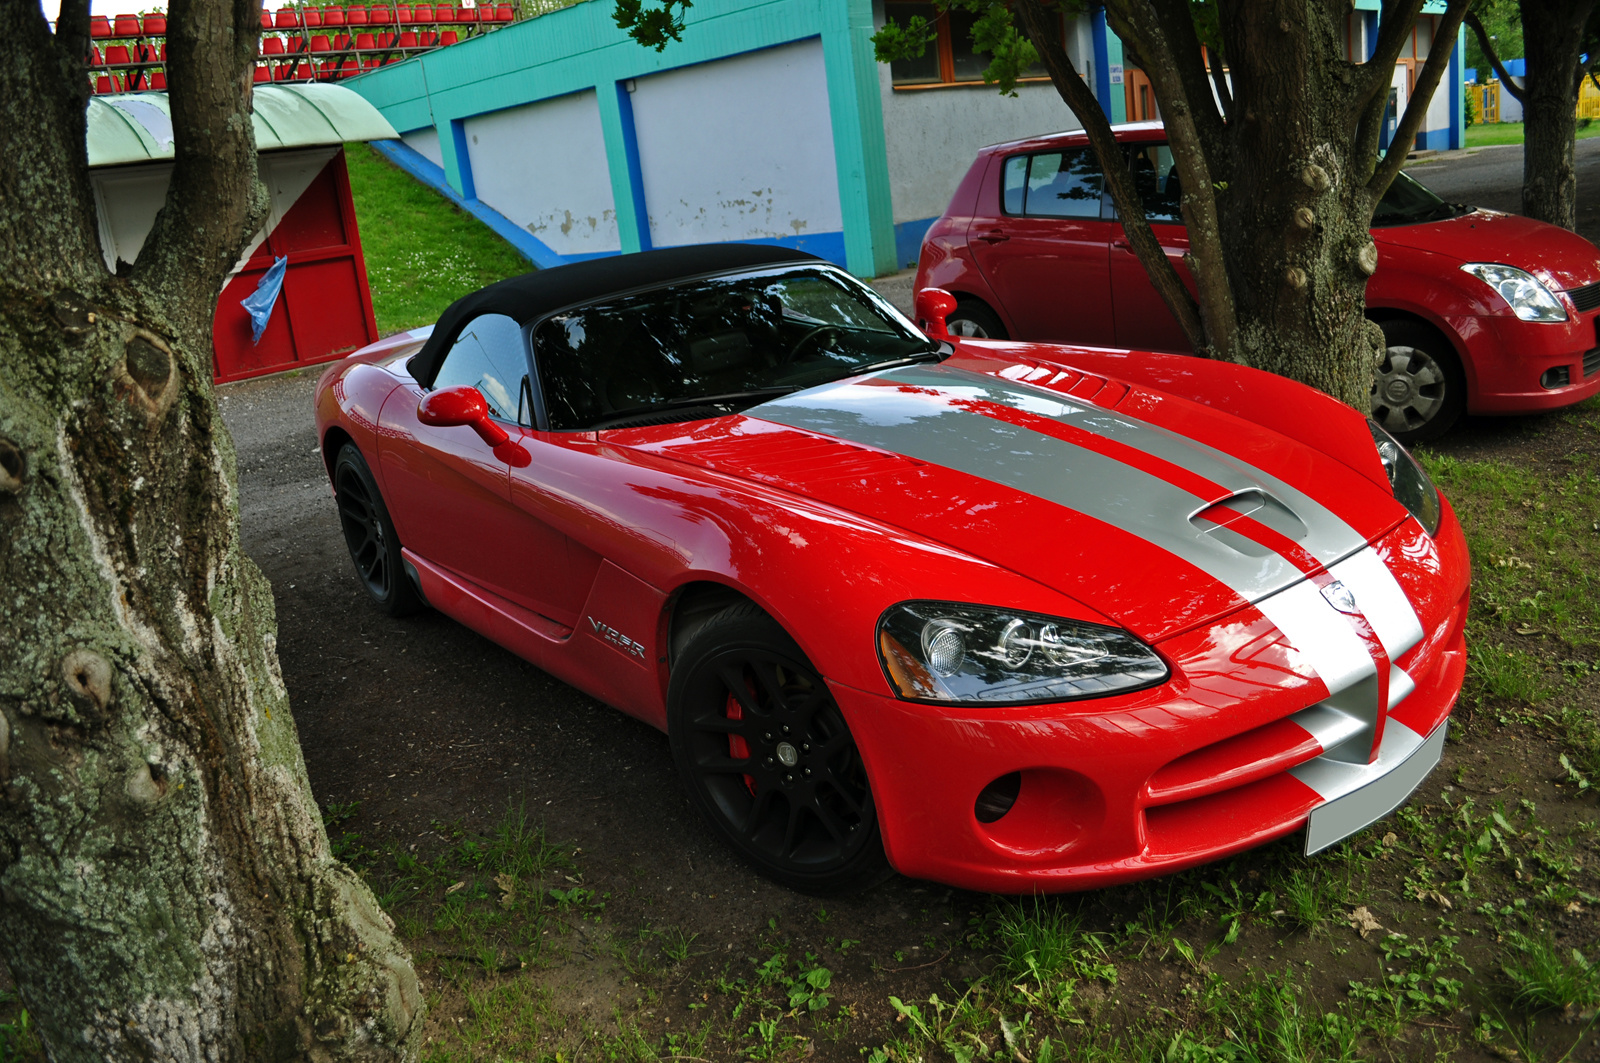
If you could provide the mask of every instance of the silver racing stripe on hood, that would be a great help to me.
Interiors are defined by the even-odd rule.
[[[1116,526],[1191,564],[1254,604],[1300,581],[1306,574],[1276,552],[1244,553],[1190,521],[1191,515],[1222,497],[1253,489],[1269,494],[1293,512],[1307,529],[1296,544],[1326,566],[1364,548],[1366,542],[1355,530],[1316,501],[1245,462],[1160,428],[1022,384],[942,366],[917,366],[808,389],[747,409],[746,416],[895,452],[988,480]],[[1192,474],[1187,488],[1108,454],[977,411],[975,404],[995,404],[1072,427],[1156,457]],[[1217,498],[1194,494],[1194,477],[1222,488]]]

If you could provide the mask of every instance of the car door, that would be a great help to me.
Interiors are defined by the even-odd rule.
[[[973,257],[1012,322],[1015,339],[1105,345],[1114,343],[1110,279],[1107,272],[1108,244],[1118,225],[1102,217],[1103,174],[1089,147],[1009,156],[990,167],[968,234]]]
[[[433,427],[419,421],[417,406],[427,391],[413,383],[396,390],[385,403],[381,414],[380,453],[385,492],[400,539],[414,554],[490,592],[547,616],[539,591],[543,574],[563,564],[563,537],[510,503],[509,468],[469,426]],[[533,423],[525,332],[511,317],[486,313],[465,324],[443,360],[430,390],[459,385],[475,387],[483,396],[493,418],[515,437],[520,426]]]
[[[1128,348],[1190,353],[1190,346],[1173,314],[1152,283],[1147,270],[1132,249],[1119,221],[1110,244],[1109,265],[1115,323],[1115,345]],[[1154,235],[1192,293],[1195,289],[1188,270],[1182,260],[1190,247],[1179,206],[1181,190],[1170,147],[1163,143],[1131,144],[1129,154],[1137,190]]]

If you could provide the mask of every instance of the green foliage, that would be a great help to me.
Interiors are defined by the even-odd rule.
[[[1502,62],[1523,57],[1524,51],[1521,17],[1517,0],[1475,0],[1473,10],[1492,39],[1493,48]],[[1474,32],[1469,28],[1466,34],[1466,48],[1465,65],[1476,69],[1479,83],[1485,82],[1496,75]]]
[[[1505,935],[1508,953],[1503,969],[1516,992],[1516,1005],[1533,1010],[1574,1007],[1584,1008],[1600,1003],[1600,970],[1577,949],[1564,950],[1556,946],[1549,933],[1535,938],[1511,929]]]
[[[0,1023],[0,1063],[22,1063],[43,1058],[43,1046],[25,1008],[16,1007],[15,1013],[6,1021]],[[15,1005],[15,999],[10,993],[0,993],[0,1013]]]
[[[669,42],[679,42],[684,29],[686,12],[692,5],[692,0],[660,0],[660,7],[645,8],[642,0],[617,0],[613,17],[616,25],[641,45],[652,48],[658,52],[663,51]]]
[[[1016,81],[1039,63],[1039,52],[1017,28],[1010,7],[994,0],[934,0],[937,11],[963,10],[978,16],[970,31],[973,48],[976,52],[990,55],[991,59],[983,74],[984,83],[996,85],[1003,94],[1015,96]],[[891,16],[883,28],[872,37],[878,61],[886,63],[901,59],[920,58],[937,37],[935,24],[921,16],[912,16],[903,26]],[[1078,5],[1070,2],[1063,5],[1069,17],[1077,13]]]
[[[1473,126],[1477,120],[1477,85],[1469,83],[1463,85],[1463,108],[1464,122],[1467,127]]]

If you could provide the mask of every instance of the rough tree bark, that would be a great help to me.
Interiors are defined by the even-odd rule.
[[[267,213],[248,110],[259,17],[257,0],[172,0],[168,49],[176,162],[170,194],[137,263],[111,275],[101,259],[85,155],[89,0],[68,0],[54,36],[35,0],[0,0],[0,595],[0,950],[54,1060],[385,1060],[414,1058],[424,1009],[410,960],[369,890],[332,856],[306,774],[275,655],[275,615],[269,586],[239,546],[235,456],[211,392],[211,319],[224,277]]]
[[[1524,86],[1518,86],[1506,71],[1481,21],[1473,14],[1467,20],[1495,70],[1503,88],[1523,105],[1525,126],[1522,213],[1571,230],[1576,226],[1577,190],[1575,159],[1576,109],[1582,83],[1595,64],[1600,36],[1600,8],[1595,0],[1522,0],[1520,7],[1527,72]]]
[[[1373,211],[1406,157],[1403,149],[1377,161],[1379,132],[1394,64],[1422,6],[1421,0],[1399,0],[1384,7],[1375,54],[1365,65],[1346,60],[1344,19],[1350,6],[1337,0],[1235,0],[1217,5],[1221,48],[1231,80],[1227,93],[1218,90],[1219,72],[1206,64],[1189,0],[1107,0],[1109,24],[1141,59],[1162,113],[1180,180],[1197,299],[1188,293],[1149,229],[1119,150],[1106,150],[1111,138],[1107,119],[1059,43],[1054,6],[1045,0],[1018,0],[1011,7],[1043,59],[1059,92],[1089,133],[1133,248],[1199,353],[1237,361],[1311,384],[1362,410],[1369,408],[1372,371],[1384,347],[1381,333],[1364,318],[1365,281],[1376,268],[1376,250],[1368,230]],[[1448,61],[1448,46],[1431,53],[1393,138],[1399,146],[1412,142]],[[1436,28],[1434,40],[1454,41],[1467,0],[1453,0]],[[1189,323],[1199,317],[1199,338]]]

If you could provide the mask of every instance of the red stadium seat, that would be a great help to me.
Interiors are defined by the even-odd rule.
[[[261,29],[265,31],[270,31],[274,29],[274,21],[272,13],[262,8],[260,15],[260,21]]]
[[[95,94],[109,94],[117,91],[112,78],[106,75],[101,75],[96,78],[95,89]]]
[[[431,24],[434,20],[434,9],[432,3],[419,3],[412,6],[412,18],[414,23],[421,24]]]
[[[113,36],[123,38],[140,36],[141,32],[140,18],[135,14],[117,14],[114,21]]]
[[[91,38],[104,39],[113,37],[113,30],[111,22],[107,16],[97,15],[91,16],[90,23]]]
[[[133,62],[127,45],[111,45],[106,48],[104,55],[105,65],[114,67],[125,66]]]
[[[261,39],[261,54],[268,57],[279,56],[286,54],[285,41],[279,36],[268,36]]]
[[[287,38],[286,43],[287,53],[292,55],[304,52],[306,48],[306,43],[303,37],[297,35]]]
[[[358,6],[347,7],[345,17],[347,26],[367,25],[369,20],[367,11],[364,7]]]
[[[257,64],[254,69],[254,83],[271,82],[271,72],[265,65]]]
[[[322,25],[326,27],[341,27],[346,25],[346,21],[344,9],[339,7],[328,7],[322,11]]]
[[[397,4],[395,8],[396,19],[397,25],[408,25],[412,23],[413,19],[413,14],[411,5],[407,4]]]
[[[378,59],[374,57],[370,57],[362,60],[361,67],[363,72],[375,69],[380,65]]]
[[[275,27],[279,29],[290,29],[297,28],[300,24],[297,11],[292,7],[279,7],[276,12],[274,18]]]
[[[382,4],[374,4],[369,10],[369,24],[374,26],[391,25],[395,22],[389,7]]]
[[[308,28],[317,28],[323,26],[323,12],[315,8],[307,8],[302,13],[303,25]]]
[[[89,66],[94,67],[103,65],[104,60],[99,46],[91,46],[89,57]]]
[[[418,34],[414,31],[407,30],[400,33],[397,40],[397,47],[404,50],[417,49],[420,45]]]
[[[354,58],[346,59],[340,64],[339,71],[339,75],[341,78],[354,76],[360,73],[360,66]]]
[[[454,22],[456,17],[456,10],[452,5],[444,3],[439,3],[434,6],[434,20],[436,23],[443,24]]]
[[[289,64],[283,63],[279,63],[272,69],[272,81],[282,81],[287,79],[290,73],[291,68]]]
[[[333,51],[344,51],[350,48],[352,43],[351,35],[346,34],[336,34],[333,39]]]
[[[142,25],[143,34],[148,37],[164,36],[167,31],[167,20],[165,15],[161,13],[153,13],[143,16]]]
[[[355,35],[355,48],[359,51],[372,50],[378,47],[376,39],[374,35],[370,33],[359,33]]]
[[[324,53],[332,50],[332,43],[330,39],[327,35],[316,35],[311,38],[309,51],[312,53]]]
[[[456,31],[452,30],[448,30],[441,33],[438,42],[441,47],[455,44],[459,42],[460,38]]]
[[[419,46],[425,48],[431,48],[437,46],[439,37],[438,31],[423,31],[419,36]]]
[[[154,91],[165,91],[167,87],[165,75],[163,71],[157,70],[150,75],[150,88]]]
[[[515,11],[512,3],[499,3],[496,10],[497,16],[497,21],[505,23],[515,21]]]

